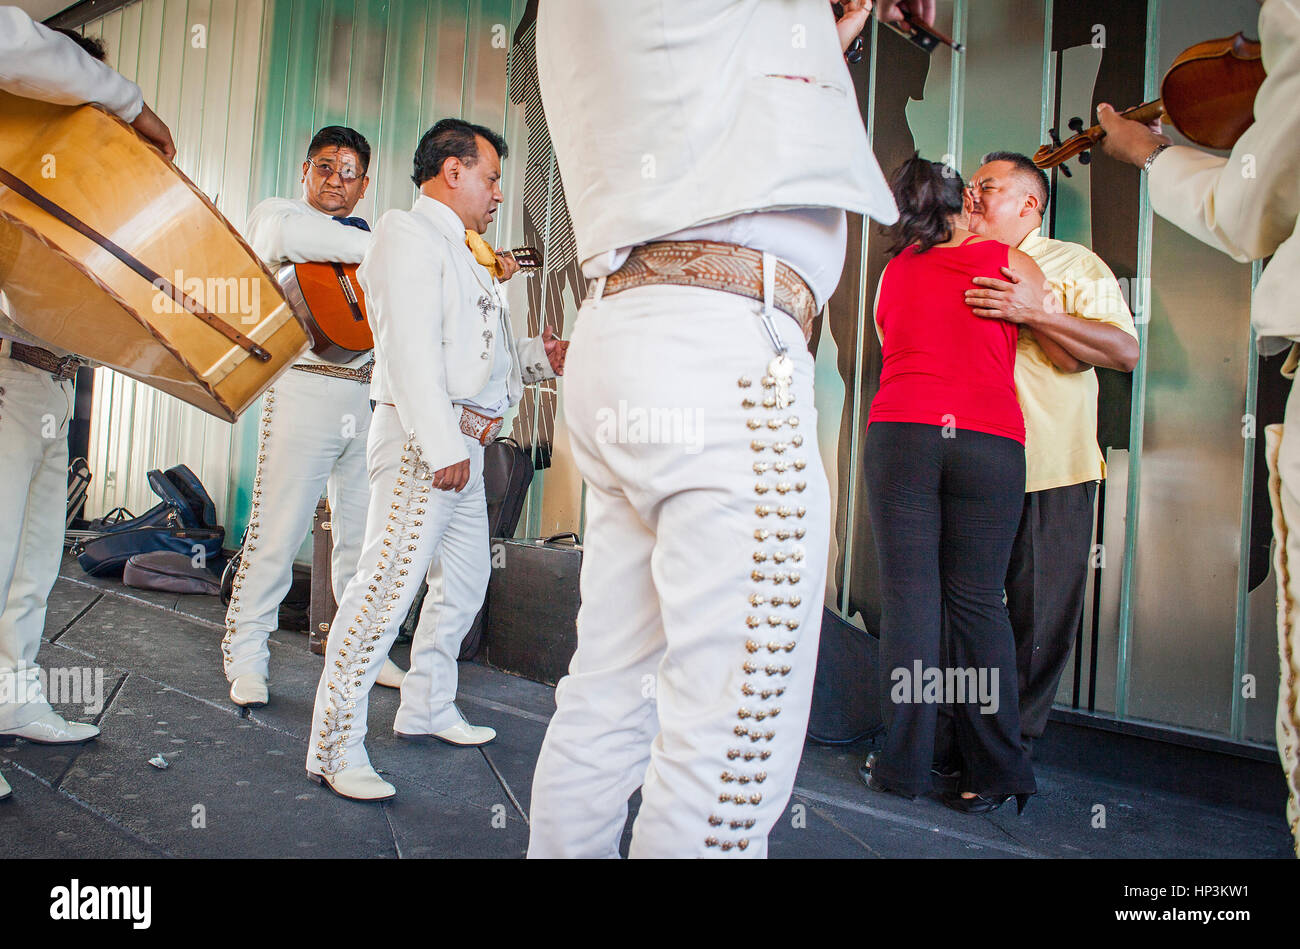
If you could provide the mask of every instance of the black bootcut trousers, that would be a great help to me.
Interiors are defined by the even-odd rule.
[[[1015,643],[1002,591],[1024,501],[1025,457],[1021,443],[1002,436],[916,423],[875,422],[869,426],[865,448],[869,506],[879,563],[882,602],[881,647],[882,705],[888,733],[873,774],[896,791],[916,796],[932,789],[930,774],[939,705],[955,697],[946,689],[938,700],[915,683],[916,669],[937,670],[945,685],[955,680],[941,664],[941,631],[945,610],[950,628],[952,666],[972,672],[993,690],[981,697],[977,689],[953,704],[956,738],[964,766],[960,789],[990,795],[1033,793],[1036,789],[1030,761],[1020,742]]]

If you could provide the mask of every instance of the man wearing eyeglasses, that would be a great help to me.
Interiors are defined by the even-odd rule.
[[[308,351],[264,396],[250,520],[226,618],[226,634],[222,642],[223,664],[234,704],[257,708],[269,702],[269,635],[278,628],[278,608],[292,583],[292,566],[324,489],[330,498],[332,542],[331,578],[337,595],[355,570],[361,549],[368,501],[366,442],[372,414],[368,391],[373,357],[369,351],[344,364],[328,363]],[[253,249],[274,272],[285,263],[324,262],[359,263],[372,241],[366,221],[350,216],[367,191],[370,146],[361,134],[348,127],[328,126],[314,135],[302,165],[301,199],[268,198],[249,214],[246,234]],[[400,686],[403,671],[386,659],[378,683],[392,687]]]

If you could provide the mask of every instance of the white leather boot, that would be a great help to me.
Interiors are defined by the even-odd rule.
[[[33,743],[53,745],[81,743],[100,735],[100,728],[91,724],[69,722],[52,709],[33,721],[18,727],[0,731],[0,739],[22,738]]]
[[[389,658],[384,661],[376,682],[378,685],[396,689],[400,688],[406,673]]]
[[[267,677],[256,673],[249,673],[238,677],[231,683],[230,698],[235,704],[249,708],[262,707],[268,704],[269,698]]]
[[[309,778],[326,787],[339,796],[358,801],[380,801],[393,798],[397,792],[394,786],[381,778],[371,765],[360,767],[347,768],[333,775],[323,775],[308,771]]]

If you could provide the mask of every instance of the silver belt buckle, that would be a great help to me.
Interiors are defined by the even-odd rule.
[[[59,370],[57,374],[57,378],[62,381],[75,379],[76,374],[81,365],[80,360],[74,356],[68,356],[62,358],[59,362]]]

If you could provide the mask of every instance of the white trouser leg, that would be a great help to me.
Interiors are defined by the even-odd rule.
[[[1287,820],[1300,856],[1300,686],[1300,560],[1300,388],[1293,386],[1287,402],[1283,425],[1271,425],[1266,430],[1266,454],[1270,475],[1269,484],[1273,510],[1274,563],[1278,594],[1278,646],[1280,665],[1280,681],[1276,725],[1276,740],[1288,789]]]
[[[0,356],[0,634],[0,729],[15,728],[33,721],[50,709],[37,678],[36,659],[45,622],[48,595],[58,575],[66,517],[67,477],[67,429],[73,408],[72,383],[55,381],[48,373]]]
[[[483,447],[469,438],[471,467],[469,484],[459,493],[455,507],[447,506],[431,523],[441,539],[425,575],[430,587],[412,642],[410,668],[401,686],[402,701],[394,720],[394,731],[405,734],[431,734],[456,724],[462,718],[454,705],[458,678],[457,658],[460,647],[484,601],[491,573],[489,533],[485,492],[482,474]]]
[[[368,696],[389,649],[440,544],[443,532],[458,516],[465,496],[475,492],[482,505],[482,449],[475,440],[467,439],[471,464],[470,484],[460,493],[435,490],[427,467],[419,463],[418,445],[402,428],[395,409],[382,404],[376,408],[367,445],[370,496],[363,547],[357,569],[345,587],[326,644],[325,663],[316,698],[307,761],[308,772],[330,774],[369,763],[363,743],[367,728]],[[407,684],[403,682],[403,701],[407,700]]]
[[[604,487],[612,480],[604,471],[597,486],[590,473],[602,463],[586,455],[579,462],[588,478],[578,631],[580,646],[556,691],[557,710],[547,731],[534,776],[530,821],[529,857],[555,858],[617,858],[630,795],[643,783],[652,741],[659,727],[656,711],[656,675],[665,644],[657,594],[648,568],[656,539],[623,495]]]
[[[649,753],[631,851],[632,856],[766,855],[766,836],[788,801],[802,750],[815,668],[829,537],[829,492],[816,443],[812,359],[789,317],[775,317],[794,364],[793,405],[784,410],[764,402],[774,394],[765,371],[774,354],[755,305],[734,295],[682,287],[645,287],[584,304],[569,352],[565,409],[579,467],[589,486],[587,533],[607,556],[584,556],[577,654],[557,693],[557,705],[534,777],[530,856],[607,855],[615,852],[624,788],[635,786],[637,764]],[[632,676],[658,663],[653,681],[659,732],[646,749],[646,731],[632,727],[645,685]],[[654,539],[652,549],[631,526],[620,495]],[[651,580],[628,583],[619,595],[599,595],[623,576],[638,574]],[[645,611],[657,609],[663,637],[657,641]]]
[[[223,643],[223,662],[228,681],[249,673],[268,675],[268,637],[278,626],[278,608],[291,585],[293,561],[310,527],[315,506],[328,484],[331,488],[331,516],[335,533],[333,573],[337,591],[355,569],[364,525],[367,495],[364,471],[364,448],[371,417],[367,388],[364,384],[290,370],[265,395],[259,437],[259,453],[247,542],[233,586]]]

